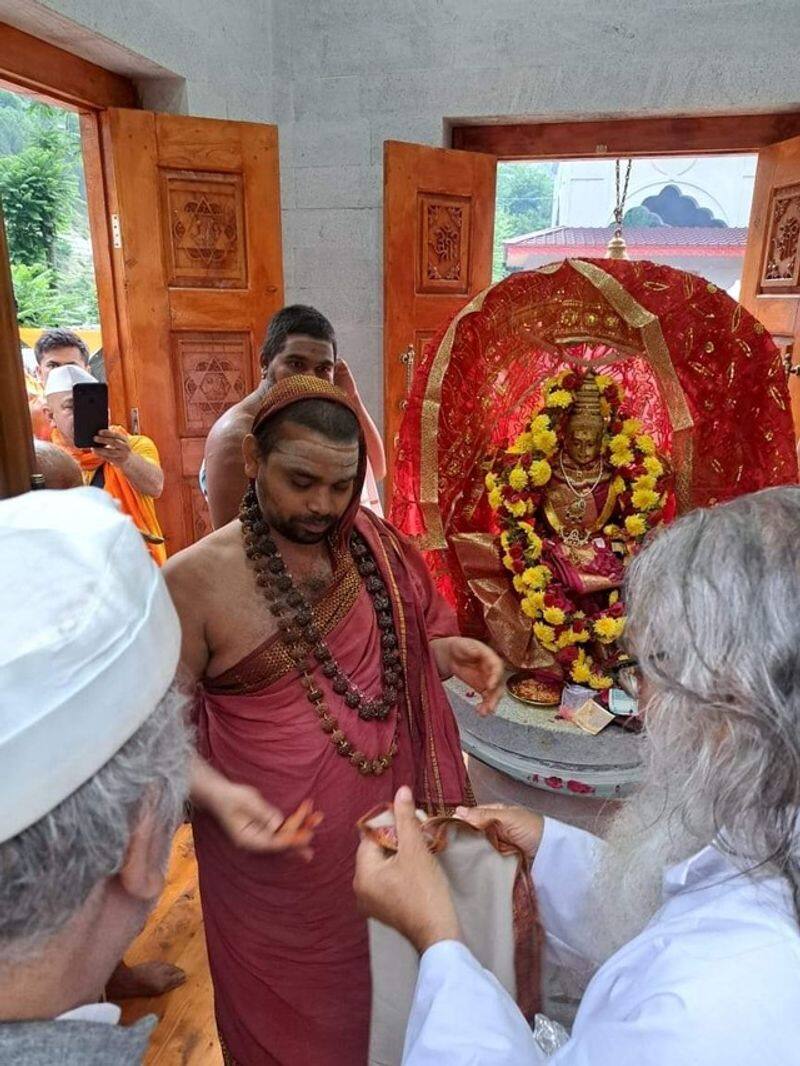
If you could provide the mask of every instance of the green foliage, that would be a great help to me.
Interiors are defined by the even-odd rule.
[[[48,327],[77,326],[97,322],[99,317],[94,279],[86,266],[69,275],[61,274],[57,283],[53,270],[40,264],[31,265],[13,263],[11,269],[14,292],[17,305],[17,315],[20,326],[38,327],[45,323]]]
[[[664,226],[664,222],[659,215],[651,211],[644,204],[630,208],[623,214],[623,225],[634,227],[652,228]]]
[[[497,185],[495,227],[493,253],[493,282],[508,274],[505,266],[502,241],[551,226],[554,182],[557,163],[500,163],[497,169]]]
[[[500,280],[508,274],[505,263],[503,242],[518,235],[513,217],[503,209],[497,207],[495,217],[492,268],[492,283]]]
[[[36,144],[26,148],[17,155],[0,158],[0,196],[3,206],[10,257],[13,263],[29,265],[44,264],[55,266],[55,250],[57,235],[70,227],[78,188],[59,152],[51,147]]]
[[[98,321],[97,301],[91,257],[78,119],[74,113],[30,100],[17,94],[0,91],[0,189],[20,323],[33,326],[84,325]]]

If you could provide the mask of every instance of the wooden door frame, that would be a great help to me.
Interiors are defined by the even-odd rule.
[[[734,154],[755,153],[772,144],[800,134],[800,112],[776,112],[744,115],[663,116],[559,122],[531,122],[504,124],[453,123],[450,128],[451,147],[463,150],[493,154],[501,161],[528,160],[609,158],[672,155]]]
[[[0,21],[0,87],[33,96],[43,102],[77,112],[79,116],[94,270],[103,340],[104,361],[109,387],[112,421],[128,425],[129,394],[120,354],[117,303],[113,276],[111,218],[100,131],[100,114],[109,107],[139,108],[139,93],[131,80]],[[15,471],[11,476],[17,492],[31,481],[33,449],[18,445],[7,458]],[[14,413],[14,423],[29,419],[23,384],[19,399],[20,409]],[[12,397],[4,395],[4,405]]]

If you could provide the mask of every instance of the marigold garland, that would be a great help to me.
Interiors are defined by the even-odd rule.
[[[524,614],[531,619],[537,641],[554,655],[572,680],[599,690],[611,687],[612,680],[585,646],[594,643],[610,648],[623,634],[626,617],[618,591],[609,592],[606,604],[588,615],[577,607],[570,592],[541,557],[547,548],[532,521],[542,501],[543,490],[552,477],[551,459],[562,449],[567,422],[584,377],[579,371],[565,370],[544,383],[540,408],[535,411],[528,426],[515,440],[493,472],[485,477],[489,504],[500,518],[503,565],[511,572]],[[598,375],[595,379],[600,395],[601,412],[606,423],[603,441],[603,459],[614,472],[613,488],[617,496],[611,519],[602,532],[624,557],[634,554],[645,534],[662,520],[669,479],[668,465],[658,454],[653,438],[643,433],[641,423],[625,412],[623,393],[610,376]]]

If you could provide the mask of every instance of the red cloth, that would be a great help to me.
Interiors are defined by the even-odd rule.
[[[437,594],[421,556],[382,521],[361,510],[354,525],[367,540],[393,598],[396,627],[406,633],[410,712],[399,719],[398,753],[391,768],[381,777],[363,777],[337,753],[322,730],[294,670],[255,694],[216,695],[207,683],[199,726],[199,752],[229,779],[257,787],[269,801],[288,813],[309,795],[326,817],[315,837],[313,861],[309,864],[291,855],[254,855],[233,847],[214,820],[197,811],[194,823],[202,902],[219,1031],[232,1057],[243,1066],[279,1063],[283,1066],[355,1066],[366,1062],[370,1011],[370,980],[366,924],[357,913],[352,888],[358,819],[377,804],[388,802],[401,784],[411,784],[418,802],[434,810],[466,801],[468,789],[456,726],[429,647],[429,640],[457,633],[454,613]],[[353,607],[326,639],[343,669],[368,696],[379,693],[381,682],[380,634],[370,599],[363,586]],[[333,691],[319,669],[314,676],[350,739],[370,757],[388,751],[396,724],[394,713],[387,722],[363,722]]]
[[[512,274],[475,299],[457,323],[446,322],[424,351],[413,381],[396,454],[391,520],[408,535],[424,537],[429,531],[420,505],[423,492],[420,475],[423,454],[432,456],[438,470],[437,501],[445,534],[496,531],[483,480],[496,454],[515,437],[537,401],[542,381],[568,365],[591,365],[614,378],[625,389],[626,405],[654,438],[660,452],[674,457],[672,424],[655,368],[666,356],[693,423],[690,434],[694,460],[690,471],[677,466],[676,474],[688,476],[688,507],[710,506],[765,487],[797,482],[797,456],[786,379],[779,351],[763,326],[724,292],[701,277],[648,261],[588,260],[591,269],[621,288],[622,298],[616,303],[569,260],[539,270]],[[458,609],[462,632],[483,634],[482,612],[467,587],[453,550],[436,548],[425,555],[440,590]],[[666,349],[649,353],[641,314],[631,311],[630,300],[657,319]],[[428,394],[438,356],[450,346],[449,358],[435,399]],[[440,404],[436,421],[429,416],[436,402]]]

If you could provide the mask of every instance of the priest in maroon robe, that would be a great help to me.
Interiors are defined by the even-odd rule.
[[[367,455],[351,401],[342,391],[318,379],[295,377],[280,383],[270,392],[243,447],[249,487],[239,518],[170,560],[165,572],[183,624],[183,665],[199,684],[194,826],[204,918],[220,1035],[228,1062],[290,1066],[357,1066],[366,1062],[371,998],[367,933],[352,892],[358,819],[376,804],[388,802],[401,784],[411,785],[418,805],[438,813],[471,800],[457,729],[440,679],[457,674],[481,695],[483,714],[495,709],[501,675],[501,662],[488,647],[458,635],[453,611],[439,598],[419,553],[389,525],[358,506]],[[284,819],[309,799],[317,813],[288,827]]]

